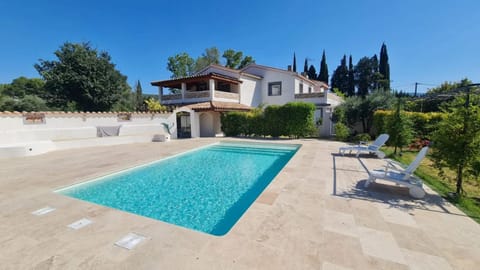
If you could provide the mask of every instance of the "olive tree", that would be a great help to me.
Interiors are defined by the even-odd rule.
[[[443,108],[445,115],[443,119],[438,123],[437,128],[432,137],[434,150],[431,154],[437,168],[438,167],[442,172],[442,168],[449,168],[456,172],[456,193],[460,198],[464,192],[462,187],[463,177],[477,167],[478,170],[478,162],[480,159],[480,108],[479,104],[480,100],[479,95],[470,97],[458,97]]]

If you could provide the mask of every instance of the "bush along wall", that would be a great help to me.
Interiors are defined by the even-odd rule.
[[[434,131],[437,124],[442,118],[445,114],[438,112],[430,112],[426,113],[416,112],[403,112],[412,123],[413,125],[414,136],[418,138],[430,138],[433,131]],[[373,125],[376,131],[376,137],[378,134],[387,133],[388,123],[394,112],[390,110],[377,110],[374,114],[374,121]]]
[[[292,102],[281,106],[277,105],[272,105],[267,107],[262,111],[258,109],[248,112],[231,112],[222,114],[221,119],[222,130],[226,136],[268,136],[277,137],[282,136],[297,137],[303,137],[311,135],[316,129],[314,121],[314,115],[315,107],[312,103],[298,102]]]

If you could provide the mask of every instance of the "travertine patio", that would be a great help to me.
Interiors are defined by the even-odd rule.
[[[369,168],[379,167],[381,161],[369,158],[344,157],[336,155],[340,143],[316,140],[286,141],[304,145],[226,236],[217,237],[158,221],[74,199],[53,193],[56,189],[217,141],[219,139],[192,139],[165,143],[151,143],[89,148],[71,151],[59,151],[33,157],[2,160],[0,168],[0,253],[1,269],[283,269],[476,269],[480,263],[480,226],[454,207],[445,202],[430,190],[424,200],[412,200],[404,188],[375,184],[364,190],[363,183],[367,176],[362,163]],[[113,244],[131,231],[146,236],[147,240],[129,251]],[[93,223],[79,230],[72,230],[66,226],[82,218],[89,218]],[[53,206],[57,210],[39,217],[30,213],[46,206]]]

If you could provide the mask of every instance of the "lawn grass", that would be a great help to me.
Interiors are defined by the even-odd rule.
[[[445,199],[459,208],[466,214],[480,224],[480,190],[478,181],[474,179],[466,179],[463,184],[463,187],[466,192],[466,196],[459,200],[452,197],[450,194],[456,190],[455,174],[450,170],[446,170],[445,175],[440,177],[439,170],[433,167],[433,163],[428,154],[414,173],[422,179],[424,183],[434,190]],[[402,163],[405,164],[410,164],[416,156],[417,151],[404,151],[400,156],[397,149],[397,154],[393,154],[393,147],[385,147],[381,149],[386,153],[387,157]]]

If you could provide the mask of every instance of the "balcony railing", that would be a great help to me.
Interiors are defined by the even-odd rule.
[[[228,92],[220,91],[215,91],[215,98],[219,98],[230,99],[238,101],[239,99],[239,94],[237,93]]]
[[[312,93],[303,93],[295,94],[295,99],[300,99],[317,98],[321,98],[325,96],[325,93],[323,92],[316,92]]]
[[[211,97],[210,96],[210,91],[196,91],[192,92],[186,91],[185,94],[185,99],[205,98]]]
[[[212,100],[210,93],[210,90],[202,91],[188,91],[188,90],[184,92],[183,99],[181,93],[162,95],[161,98],[162,103],[166,104],[185,103],[203,102]],[[230,92],[218,91],[214,91],[214,96],[213,100],[221,99],[222,100],[226,99],[235,102],[239,102],[239,94]]]
[[[170,94],[166,95],[162,95],[162,98],[161,96],[162,101],[173,100],[182,99],[182,94]]]

